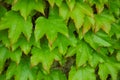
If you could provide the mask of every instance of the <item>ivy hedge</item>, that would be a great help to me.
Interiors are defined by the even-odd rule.
[[[120,0],[0,0],[0,80],[120,80]]]

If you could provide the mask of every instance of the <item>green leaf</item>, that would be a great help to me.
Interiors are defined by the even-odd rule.
[[[55,1],[55,0],[48,0],[48,1],[51,7],[52,6],[53,8]]]
[[[69,13],[69,9],[66,3],[64,1],[59,8],[59,14],[64,20],[68,20],[69,16],[70,16]]]
[[[60,70],[54,70],[50,73],[52,74],[50,76],[53,78],[50,80],[67,80],[66,75],[65,77],[65,73],[64,75]]]
[[[30,39],[32,31],[32,23],[30,17],[29,19],[25,21],[18,13],[13,11],[10,11],[6,13],[6,14],[2,19],[0,23],[0,30],[8,29],[9,27],[9,31],[8,34],[9,32],[8,36],[10,40],[11,44],[12,44],[16,43],[21,33],[23,33],[27,39],[28,41]],[[12,21],[11,19],[12,17]]]
[[[66,2],[70,10],[71,11],[72,11],[75,5],[76,1],[74,0],[66,0]]]
[[[9,57],[9,53],[8,49],[4,47],[4,46],[0,44],[0,73],[3,71],[5,62]]]
[[[100,13],[102,14],[95,15],[95,22],[96,20],[95,24],[96,24],[95,28],[95,32],[96,32],[101,28],[107,33],[109,33],[111,29],[111,22],[112,24],[115,20],[114,16],[104,13]]]
[[[84,38],[87,43],[90,44],[91,47],[96,50],[99,46],[109,47],[112,46],[111,40],[109,36],[103,32],[100,31],[95,34],[96,33],[90,33],[92,32],[87,33]]]
[[[6,80],[9,80],[14,74],[17,66],[16,63],[12,62],[11,62],[7,70],[6,75]]]
[[[76,53],[76,65],[77,67],[84,66],[88,60],[90,55],[92,54],[92,52],[90,48],[84,41],[80,41],[76,48],[77,48]]]
[[[12,10],[19,11],[20,11],[21,15],[22,15],[26,21],[27,18],[33,10],[36,10],[44,14],[45,3],[41,0],[38,0],[36,3],[35,0],[23,0],[25,1],[21,0],[19,0],[12,6]]]
[[[56,5],[59,7],[61,6],[63,0],[55,0]]]
[[[93,40],[93,35],[92,37],[93,33],[91,32],[89,32],[85,34],[84,38],[87,43],[94,49],[96,50],[98,47],[98,46]]]
[[[119,62],[120,60],[120,51],[118,51],[116,55],[116,58]]]
[[[87,67],[77,69],[77,71],[73,66],[69,73],[69,77],[68,80],[96,80],[96,75],[95,77],[94,69],[90,67],[87,66]],[[87,73],[87,77],[86,75]]]
[[[34,68],[31,69],[30,66],[30,61],[26,58],[27,59],[22,59],[20,64],[17,66],[16,71],[14,75],[15,75],[15,80],[29,80],[27,79],[31,80],[35,80],[35,76],[36,78],[35,73],[36,71],[33,70]],[[33,73],[33,71],[34,71],[34,72]]]
[[[84,3],[79,3],[79,8],[81,11],[83,13],[89,16],[93,17],[94,16],[93,13],[92,9],[88,4]]]
[[[8,33],[7,30],[4,30],[0,31],[0,41],[2,41],[2,43],[6,46],[4,47],[10,48],[10,42],[8,37]]]
[[[71,17],[73,20],[75,24],[77,31],[80,31],[78,30],[82,27],[84,20],[84,15],[81,11],[79,7],[81,5],[77,3],[76,4],[76,5],[72,11],[69,13],[71,13]]]
[[[56,40],[53,44],[52,46],[52,50],[57,47],[58,47],[60,53],[64,55],[65,55],[66,52],[69,45],[71,45],[71,43],[69,39],[64,36],[59,34],[57,39]]]
[[[37,41],[45,35],[47,36],[45,37],[47,37],[50,44],[51,45],[57,37],[57,34],[58,32],[68,37],[68,30],[66,25],[62,20],[62,19],[54,17],[49,18],[47,19],[43,17],[39,17],[36,21],[35,32],[35,37],[36,41]]]
[[[99,45],[100,46],[109,46],[107,47],[112,46],[111,42],[109,41],[111,41],[109,36],[101,32],[96,33],[98,34],[93,34],[93,41]]]
[[[93,53],[93,54],[89,56],[89,61],[88,62],[90,65],[91,66],[95,68],[96,68],[99,63],[103,63],[104,61],[104,60],[98,53],[94,52]]]
[[[107,63],[99,64],[99,69],[98,73],[101,79],[102,80],[106,80],[109,74],[111,75],[112,80],[117,80],[118,68],[113,64],[109,63],[105,62]]]
[[[4,7],[0,5],[0,20],[2,16],[3,18],[4,15],[7,11],[8,10]]]
[[[49,70],[53,62],[55,57],[54,58],[54,54],[52,51],[51,53],[48,47],[47,48],[45,47],[41,49],[37,48],[34,47],[32,50],[31,62],[32,66],[34,66],[40,63],[42,63],[42,65],[45,71],[47,71],[49,74]]]
[[[82,30],[83,35],[90,30],[91,27],[94,26],[95,21],[94,20],[92,17],[86,16],[84,20],[83,27],[83,32]]]
[[[19,64],[21,59],[22,53],[23,52],[19,49],[15,50],[17,51],[10,52],[10,56],[11,60],[17,62],[15,63]]]

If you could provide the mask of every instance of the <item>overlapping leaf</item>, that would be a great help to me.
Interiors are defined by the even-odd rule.
[[[0,44],[0,75],[2,71],[3,71],[5,62],[9,57],[9,53],[8,49],[4,47],[4,46]]]
[[[33,10],[36,10],[44,14],[45,3],[41,0],[37,0],[37,2],[34,1],[36,0],[17,0],[15,4],[12,6],[12,10],[19,11],[20,11],[21,14],[24,18],[26,20],[28,16],[32,13]]]
[[[47,75],[43,74],[40,70],[37,76],[37,80],[43,80],[41,79],[48,80],[57,80],[55,79],[60,80],[67,80],[67,79],[63,73],[61,71],[57,70],[53,70],[50,72],[52,73]]]
[[[27,80],[27,79],[31,80],[35,80],[36,78],[35,74],[36,70],[35,68],[30,68],[30,63],[28,59],[26,58],[27,59],[22,59],[19,65],[14,64],[16,63],[11,62],[9,67],[8,68],[6,75],[6,79],[11,79],[11,77],[15,76],[15,80]]]
[[[0,30],[9,29],[8,36],[8,37],[10,40],[11,44],[12,44],[16,43],[21,33],[23,33],[27,39],[28,41],[30,39],[32,31],[32,25],[30,17],[29,19],[25,21],[20,15],[19,13],[12,11],[10,11],[6,13],[6,14],[2,19],[0,23]]]
[[[32,53],[31,62],[32,66],[34,66],[40,63],[42,63],[42,65],[46,72],[47,71],[49,74],[49,70],[55,58],[54,53],[52,52],[50,52],[49,48],[45,48],[45,47],[41,49],[33,47],[35,48],[32,49]]]
[[[109,47],[113,44],[109,41],[111,41],[110,37],[106,34],[105,33],[100,31],[101,32],[99,32],[95,34],[90,32],[86,34],[84,38],[87,43],[89,43],[92,48],[96,50],[99,46],[105,46]]]
[[[80,68],[76,70],[75,67],[72,67],[70,72],[69,73],[69,79],[67,80],[96,80],[96,75],[95,77],[94,69],[88,66],[84,68]],[[86,75],[87,73],[87,77]]]
[[[119,68],[117,67],[120,65],[114,65],[114,63],[109,63],[105,62],[107,63],[99,64],[99,69],[98,73],[101,79],[102,80],[106,80],[109,74],[111,75],[112,80],[117,80],[117,76]]]
[[[95,32],[96,32],[101,28],[104,30],[102,31],[106,31],[104,32],[109,33],[111,29],[111,22],[112,24],[115,20],[113,16],[111,15],[105,14],[101,13],[103,14],[99,14],[95,16],[95,25],[96,23],[95,28]]]
[[[78,67],[86,65],[86,63],[89,59],[89,58],[92,53],[92,49],[83,41],[79,41],[78,45],[75,47],[70,47],[66,56],[66,57],[73,56],[75,53],[76,55],[76,66]]]
[[[66,25],[63,21],[62,19],[53,17],[47,19],[43,17],[39,17],[36,21],[35,34],[35,38],[37,42],[40,38],[41,39],[45,34],[46,36],[47,37],[50,44],[52,44],[57,37],[57,34],[58,32],[66,36],[68,36],[68,30]]]

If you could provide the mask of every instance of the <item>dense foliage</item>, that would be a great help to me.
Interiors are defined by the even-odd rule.
[[[120,0],[0,0],[0,80],[120,80],[120,23]]]

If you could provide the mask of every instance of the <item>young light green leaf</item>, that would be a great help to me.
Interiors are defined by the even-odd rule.
[[[25,21],[19,14],[19,13],[12,11],[8,11],[5,16],[1,19],[0,26],[0,30],[8,29],[9,27],[9,31],[8,34],[9,32],[8,36],[10,39],[11,44],[12,44],[16,43],[21,33],[23,33],[27,39],[28,41],[30,39],[32,31],[32,23],[30,17],[29,19]]]
[[[72,68],[70,72],[69,71],[69,76],[68,80],[96,80],[96,75],[95,77],[94,69],[90,67],[86,66],[88,67],[80,68],[77,70],[73,67]],[[87,73],[87,77],[86,75]]]
[[[35,38],[37,42],[39,39],[43,37],[43,35],[47,35],[45,36],[47,37],[50,44],[51,45],[57,37],[57,34],[58,32],[68,37],[68,30],[66,25],[63,21],[63,20],[58,18],[52,17],[51,17],[47,19],[43,17],[39,17],[36,21],[35,34]]]
[[[27,18],[33,10],[36,10],[44,14],[45,3],[41,0],[38,0],[36,3],[35,0],[27,0],[21,1],[23,0],[18,0],[14,5],[13,3],[12,10],[19,11],[20,11],[21,15],[22,15],[26,21]]]

